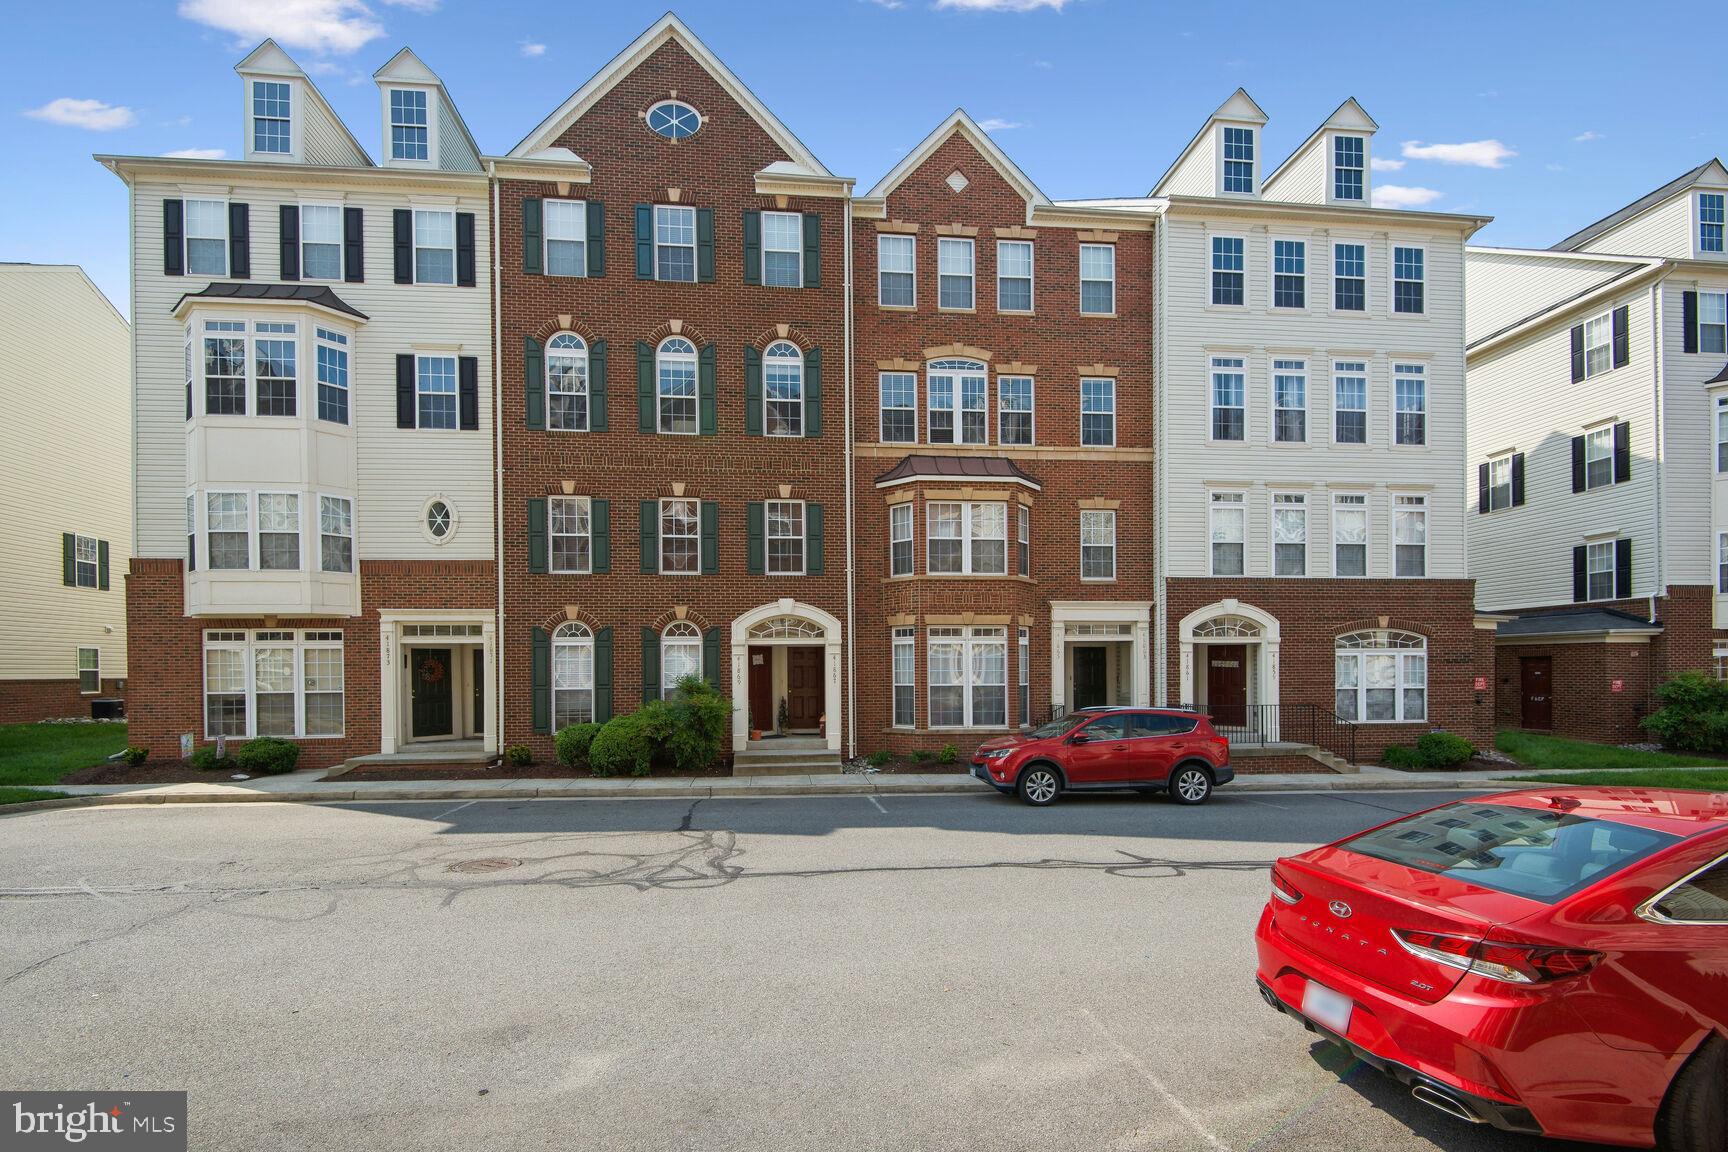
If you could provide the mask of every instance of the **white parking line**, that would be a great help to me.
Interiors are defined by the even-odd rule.
[[[478,801],[471,800],[432,817],[433,820],[440,820],[453,814],[477,802]]]
[[[867,798],[878,810],[884,814],[887,814],[885,808],[874,794],[867,797]]]
[[[1153,1089],[1211,1148],[1227,1152],[1230,1146],[1210,1130],[1198,1116],[1175,1096],[1156,1075],[1151,1072],[1136,1055],[1113,1036],[1087,1007],[1082,1006],[1081,1010],[1097,1031],[1117,1049],[1125,1061],[1130,1064]]]

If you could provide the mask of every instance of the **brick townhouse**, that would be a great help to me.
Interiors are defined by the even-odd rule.
[[[1152,613],[1152,214],[1063,208],[1053,203],[963,111],[956,111],[854,204],[854,391],[858,748],[904,752],[953,744],[967,751],[980,740],[1085,704],[1149,704]]]
[[[552,734],[569,724],[629,712],[693,674],[707,678],[737,702],[731,749],[797,749],[804,762],[837,763],[845,727],[843,684],[846,605],[844,242],[850,181],[836,177],[674,16],[667,15],[618,55],[498,163],[500,213],[505,722],[509,740],[550,756]]]

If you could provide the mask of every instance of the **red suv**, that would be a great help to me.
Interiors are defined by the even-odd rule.
[[[983,743],[973,754],[971,773],[1004,794],[1017,793],[1028,805],[1043,806],[1052,803],[1062,791],[1130,790],[1167,793],[1178,803],[1191,805],[1206,802],[1215,787],[1233,780],[1227,739],[1213,729],[1207,717],[1185,710],[1124,707],[1082,709],[1023,735],[1004,737]]]
[[[1728,796],[1663,789],[1581,788],[1517,792],[1466,799],[1400,819],[1330,845],[1277,861],[1257,933],[1259,990],[1269,1004],[1408,1086],[1416,1099],[1461,1120],[1561,1138],[1699,1152],[1728,1150]]]

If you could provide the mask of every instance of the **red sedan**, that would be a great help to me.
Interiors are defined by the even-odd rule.
[[[1269,1004],[1407,1085],[1418,1099],[1457,1118],[1513,1131],[1623,1145],[1709,1152],[1728,1150],[1728,795],[1656,789],[1583,788],[1516,792],[1462,800],[1400,819],[1330,845],[1275,862],[1271,896],[1257,928],[1259,988]]]

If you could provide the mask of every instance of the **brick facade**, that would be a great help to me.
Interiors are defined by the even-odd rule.
[[[76,679],[54,680],[0,680],[0,724],[32,723],[46,720],[90,716],[91,700],[99,698],[125,698],[124,680],[104,679],[100,693],[86,694],[80,691],[80,682]]]

